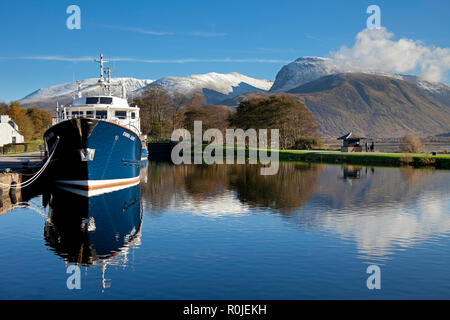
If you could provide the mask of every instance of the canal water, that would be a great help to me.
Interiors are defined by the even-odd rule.
[[[403,168],[382,168],[296,163],[282,163],[276,176],[260,176],[258,167],[249,165],[181,166],[151,162],[141,171],[141,185],[88,199],[65,191],[45,188],[29,199],[22,199],[0,215],[0,299],[309,299],[449,299],[450,292],[450,171]],[[378,265],[380,289],[369,290],[367,267]],[[80,289],[71,289],[75,284],[80,284]]]

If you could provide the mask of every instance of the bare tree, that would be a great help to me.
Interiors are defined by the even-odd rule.
[[[187,105],[188,101],[188,97],[185,95],[179,92],[175,92],[173,95],[172,101],[173,105],[172,122],[172,128],[174,131],[177,127],[182,125],[182,114],[181,110]]]
[[[161,85],[155,84],[157,85],[150,85],[143,90],[141,97],[134,99],[133,103],[139,106],[141,110],[141,128],[144,133],[156,136],[159,136],[168,132],[167,128],[169,127],[172,120],[170,116],[173,112],[174,104],[173,106],[172,100],[166,90]]]

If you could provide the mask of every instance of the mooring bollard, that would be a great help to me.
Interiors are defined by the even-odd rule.
[[[9,196],[12,204],[16,204],[17,202],[16,189],[17,183],[18,182],[12,181],[9,191]]]

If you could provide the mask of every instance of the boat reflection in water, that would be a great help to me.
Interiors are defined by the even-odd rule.
[[[142,214],[140,185],[136,185],[122,190],[91,197],[87,197],[60,189],[53,190],[44,197],[44,205],[49,204],[48,219],[45,225],[44,235],[46,243],[56,254],[65,260],[66,264],[73,263],[85,266],[101,266],[102,270],[103,288],[108,287],[104,275],[107,265],[117,265],[126,266],[129,249],[138,246],[140,242]]]

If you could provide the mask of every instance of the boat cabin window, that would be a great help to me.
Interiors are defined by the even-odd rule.
[[[92,111],[86,111],[86,116],[90,118],[93,118],[94,116],[94,112]]]
[[[126,119],[126,111],[115,111],[115,116],[120,119]]]
[[[96,111],[96,119],[106,119],[107,117],[107,111]]]
[[[86,97],[86,104],[112,104],[113,100],[113,98],[111,97]]]
[[[136,116],[135,112],[132,112],[131,115],[131,119],[135,119],[136,117]]]
[[[112,104],[113,98],[111,97],[100,97],[100,104]]]
[[[86,100],[86,104],[97,104],[99,99],[98,97],[87,97]]]
[[[81,111],[72,111],[72,117],[76,117],[84,115],[83,114],[83,112]]]

